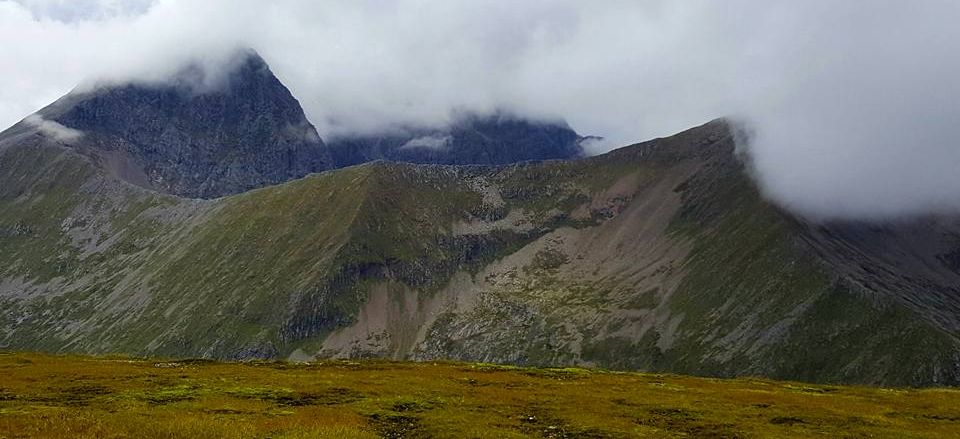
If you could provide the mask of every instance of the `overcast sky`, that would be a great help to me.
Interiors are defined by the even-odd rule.
[[[236,47],[255,47],[303,105],[324,138],[355,132],[373,132],[401,124],[443,124],[454,110],[488,111],[500,107],[534,118],[565,118],[579,133],[606,136],[601,150],[669,134],[726,115],[747,121],[756,133],[750,148],[766,191],[778,201],[806,214],[827,217],[884,218],[960,210],[960,1],[866,1],[768,0],[686,1],[350,0],[346,1],[160,0],[0,0],[0,125],[9,126],[90,78],[160,79],[187,60],[198,58],[215,67]]]

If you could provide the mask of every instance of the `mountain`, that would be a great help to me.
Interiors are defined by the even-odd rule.
[[[9,131],[18,132],[33,126],[59,127],[68,130],[68,144],[123,179],[140,186],[175,195],[196,198],[213,198],[287,181],[332,167],[331,158],[322,140],[305,116],[298,102],[274,75],[261,57],[251,50],[238,53],[235,67],[212,87],[205,71],[197,66],[188,66],[168,81],[161,83],[102,84],[89,90],[77,90],[45,108]]]
[[[633,145],[597,157],[495,166],[456,166],[374,162],[324,173],[213,200],[191,199],[146,189],[122,178],[97,155],[71,145],[77,125],[35,122],[0,135],[0,345],[4,349],[222,358],[392,357],[424,360],[442,358],[527,365],[583,365],[717,376],[751,375],[814,381],[899,385],[960,384],[960,263],[960,219],[948,216],[892,224],[814,223],[777,208],[762,197],[738,154],[728,122],[718,120],[670,137]]]
[[[326,145],[290,91],[275,77],[264,60],[255,51],[240,51],[223,79],[209,77],[213,74],[196,65],[189,65],[168,80],[158,83],[109,83],[77,89],[0,135],[0,139],[40,128],[85,155],[116,176],[141,187],[188,198],[215,198],[297,179],[311,173],[381,160],[420,163],[459,164],[507,164],[521,161],[576,158],[584,155],[580,144],[584,139],[563,122],[539,122],[501,112],[485,115],[463,113],[445,128],[405,128],[392,134],[340,137]]]
[[[501,112],[488,115],[472,114],[461,114],[446,128],[406,128],[395,134],[339,137],[329,141],[328,146],[334,161],[339,168],[378,160],[427,164],[492,165],[510,164],[522,161],[577,158],[585,155],[581,143],[584,139],[563,122],[539,122]]]

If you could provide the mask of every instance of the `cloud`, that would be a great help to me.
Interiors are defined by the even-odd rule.
[[[153,4],[155,0],[14,0],[29,10],[35,19],[51,19],[66,22],[72,22],[84,20],[102,19],[128,15],[135,15],[145,13]]]
[[[71,142],[77,140],[83,136],[83,132],[78,130],[66,127],[58,122],[46,120],[41,116],[37,114],[28,115],[24,120],[25,123],[39,129],[42,134],[53,138],[61,142]]]
[[[597,136],[587,136],[579,141],[579,145],[587,155],[596,155],[607,151],[622,145],[611,145],[607,139]]]
[[[282,0],[268,2],[250,0],[0,1],[0,39],[17,43],[0,45],[7,68],[0,70],[0,125],[10,125],[68,91],[81,79],[160,81],[191,60],[212,71],[227,63],[237,47],[255,47],[299,100],[324,138],[348,133],[370,133],[407,126],[447,124],[462,110],[491,111],[502,109],[536,119],[565,118],[578,132],[605,137],[590,145],[593,152],[675,132],[720,116],[733,116],[749,124],[754,133],[749,147],[766,193],[784,205],[816,218],[891,218],[935,212],[960,211],[960,146],[952,128],[960,125],[960,28],[951,21],[960,15],[960,2],[942,0],[847,2],[826,1],[668,0],[585,2],[572,0],[488,1],[375,0]]]
[[[885,219],[931,213],[958,212],[960,206],[960,137],[955,134],[960,121],[960,34],[954,18],[960,17],[960,2],[899,2],[877,1],[864,5],[804,7],[797,5],[779,10],[765,35],[768,40],[745,58],[744,64],[751,77],[737,86],[738,110],[756,130],[750,149],[767,193],[792,209],[817,217],[836,218]]]
[[[452,136],[442,136],[432,135],[430,136],[424,136],[415,138],[410,140],[400,147],[400,149],[412,149],[421,148],[439,150],[447,148],[452,140]]]

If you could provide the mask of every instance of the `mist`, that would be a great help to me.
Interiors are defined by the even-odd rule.
[[[952,1],[873,2],[787,1],[523,1],[286,1],[264,2],[248,0],[0,1],[0,125],[9,126],[83,83],[165,80],[188,63],[199,64],[215,78],[239,48],[254,47],[299,100],[324,138],[381,132],[412,125],[441,126],[463,111],[490,112],[503,109],[532,119],[564,119],[581,134],[603,136],[604,142],[590,141],[591,153],[677,132],[724,115],[747,124],[752,134],[747,150],[765,194],[782,205],[811,218],[885,220],[960,211],[960,143],[952,128],[960,125],[960,3]]]
[[[70,142],[80,139],[84,134],[80,131],[66,127],[61,124],[54,121],[45,120],[43,117],[37,114],[28,115],[24,120],[25,123],[38,129],[40,133],[61,142]]]

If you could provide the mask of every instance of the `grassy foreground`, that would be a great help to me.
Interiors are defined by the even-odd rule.
[[[112,357],[65,357],[36,354],[0,353],[0,438],[35,437],[226,438],[525,437],[717,437],[869,437],[926,438],[960,437],[960,389],[907,390],[813,385],[756,379],[723,380],[640,373],[619,373],[578,369],[531,369],[480,364],[367,361],[358,362],[332,361],[304,364],[276,362],[220,363],[201,361],[151,361]]]

